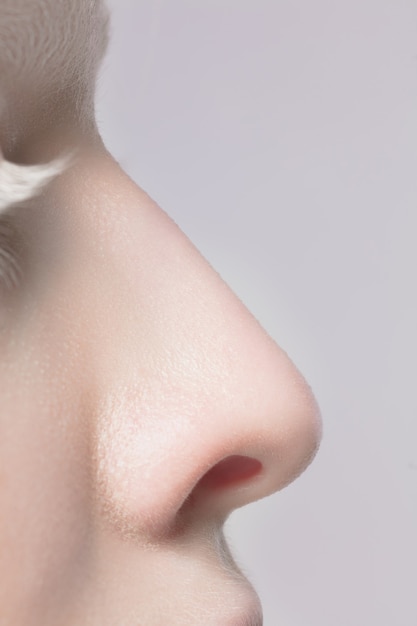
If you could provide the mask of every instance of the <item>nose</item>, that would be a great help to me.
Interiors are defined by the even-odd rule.
[[[304,470],[314,456],[320,440],[320,419],[318,407],[310,388],[284,351],[276,344],[175,224],[153,201],[120,173],[124,187],[129,186],[121,208],[119,196],[110,202],[100,231],[94,218],[97,249],[105,249],[95,272],[95,284],[100,285],[94,310],[94,330],[90,336],[96,381],[95,408],[97,419],[95,452],[97,493],[101,512],[109,522],[125,532],[161,536],[175,528],[179,520],[224,520],[232,510],[282,489]]]

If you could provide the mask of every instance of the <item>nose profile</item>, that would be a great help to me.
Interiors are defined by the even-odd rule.
[[[180,519],[225,519],[232,510],[283,488],[304,470],[314,456],[320,441],[321,425],[318,407],[310,388],[284,351],[280,349],[169,217],[152,201],[132,184],[131,200],[125,201],[122,218],[110,209],[106,218],[112,227],[106,227],[102,243],[113,250],[98,296],[102,313],[93,348],[97,386],[96,466],[98,499],[105,514],[112,524],[127,531],[159,536],[170,531]]]

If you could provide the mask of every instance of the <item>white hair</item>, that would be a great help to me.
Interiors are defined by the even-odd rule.
[[[64,171],[73,160],[74,154],[65,155],[46,164],[26,165],[13,162],[11,157],[31,133],[34,125],[44,126],[58,125],[62,119],[69,117],[79,128],[84,129],[94,121],[94,97],[97,74],[108,44],[109,36],[109,12],[103,0],[0,0],[0,280],[2,272],[2,261],[10,261],[11,254],[5,246],[7,228],[3,228],[7,221],[7,214],[11,208],[39,194],[49,182]]]

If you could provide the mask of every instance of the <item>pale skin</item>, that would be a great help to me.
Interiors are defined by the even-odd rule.
[[[83,129],[74,116],[57,112],[56,119],[21,141],[10,156],[23,163],[45,162],[66,150],[77,149],[73,164],[15,216],[24,244],[22,280],[17,287],[0,298],[0,625],[31,626],[139,626],[240,625],[261,623],[259,603],[255,593],[237,569],[224,542],[222,530],[225,519],[236,508],[278,491],[295,479],[311,463],[320,442],[321,424],[317,405],[309,386],[283,350],[275,343],[171,219],[123,171],[103,145],[92,117]]]

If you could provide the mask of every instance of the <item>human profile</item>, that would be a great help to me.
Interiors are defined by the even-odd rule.
[[[187,625],[224,626],[263,623],[257,595],[235,564],[223,536],[222,525],[233,510],[284,488],[308,466],[318,449],[321,429],[319,411],[311,390],[286,353],[272,339],[165,212],[123,170],[104,145],[95,122],[94,104],[95,80],[108,43],[109,12],[100,0],[0,0],[0,625],[27,626]]]

